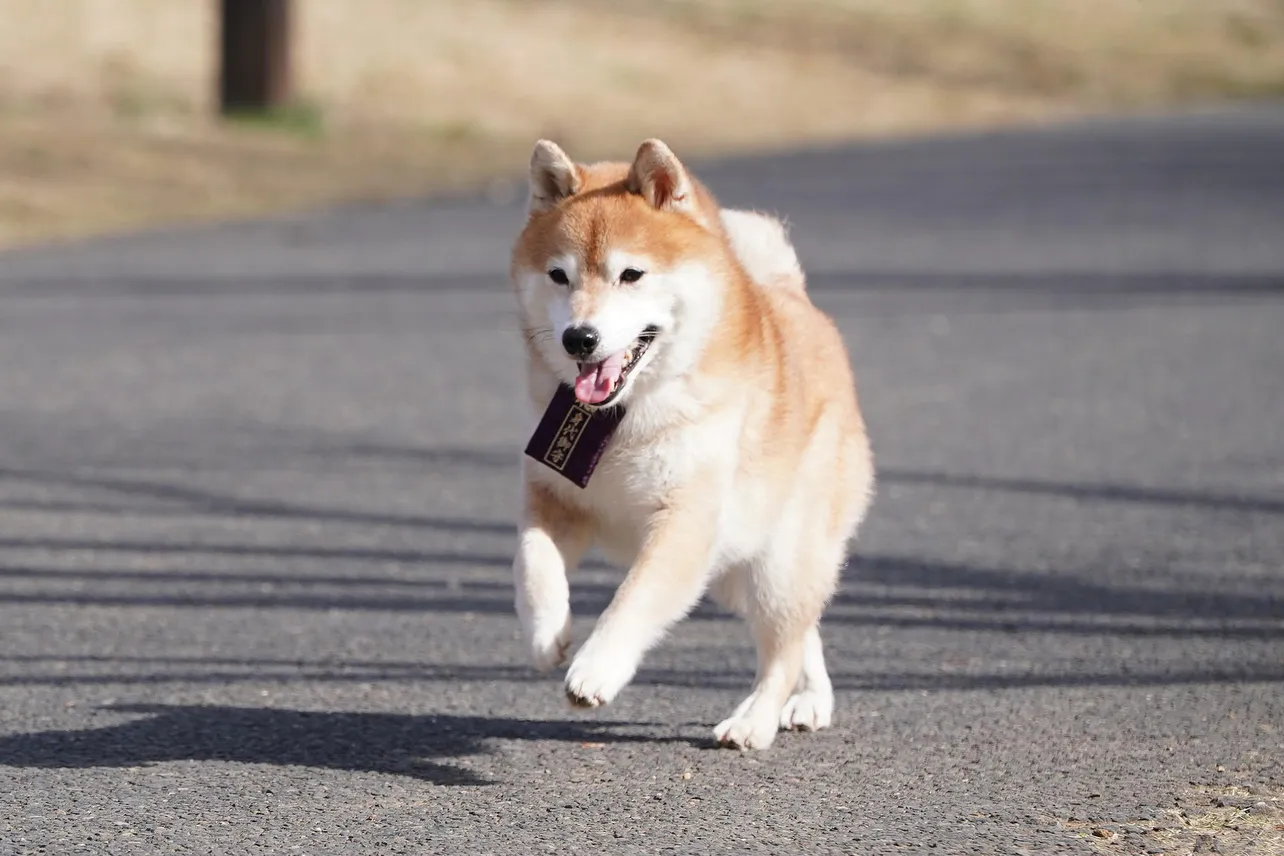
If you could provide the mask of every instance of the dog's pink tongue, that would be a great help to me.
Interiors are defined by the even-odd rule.
[[[578,400],[587,404],[597,404],[607,399],[614,390],[621,377],[624,360],[624,352],[619,352],[610,356],[602,362],[583,364],[575,383],[575,392]]]

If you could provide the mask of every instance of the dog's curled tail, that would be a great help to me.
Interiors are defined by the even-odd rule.
[[[721,214],[722,225],[733,250],[750,277],[760,285],[791,288],[800,292],[805,290],[805,279],[799,260],[783,223],[773,216],[753,211],[722,209]]]

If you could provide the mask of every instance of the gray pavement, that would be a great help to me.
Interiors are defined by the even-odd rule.
[[[647,852],[990,853],[1191,852],[1182,836],[1149,833],[1173,807],[1197,811],[1219,795],[1284,791],[1284,110],[1265,107],[845,148],[706,164],[701,173],[726,203],[771,209],[790,218],[818,302],[835,315],[849,342],[881,470],[881,491],[823,629],[840,702],[834,730],[785,736],[766,754],[713,750],[710,729],[742,697],[753,670],[743,627],[708,606],[679,627],[614,706],[591,714],[567,709],[556,680],[530,673],[518,645],[508,580],[522,423],[518,341],[504,271],[521,199],[459,199],[367,206],[267,222],[183,230],[0,254],[0,853],[225,854]],[[618,573],[595,562],[572,585],[579,640],[609,597]]]

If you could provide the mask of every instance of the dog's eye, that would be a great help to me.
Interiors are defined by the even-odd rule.
[[[553,282],[564,287],[569,284],[569,279],[565,271],[560,268],[554,268],[548,271],[548,275]]]
[[[620,275],[620,281],[624,283],[634,283],[640,280],[644,276],[644,271],[633,268],[625,268]]]

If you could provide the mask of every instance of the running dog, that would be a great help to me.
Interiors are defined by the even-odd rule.
[[[810,302],[797,256],[780,221],[754,212],[724,209],[661,140],[644,141],[631,162],[578,164],[554,143],[541,139],[531,155],[529,210],[510,259],[526,346],[526,372],[534,429],[523,458],[524,499],[514,573],[516,610],[533,663],[543,671],[564,664],[572,643],[568,575],[593,543],[628,571],[596,626],[569,664],[563,688],[571,703],[585,708],[608,704],[631,681],[645,654],[706,595],[747,620],[756,645],[758,671],[749,695],[713,732],[719,744],[744,749],[767,748],[781,729],[817,730],[832,723],[833,694],[822,650],[818,621],[837,585],[848,547],[874,496],[873,460],[844,343],[833,322]]]

